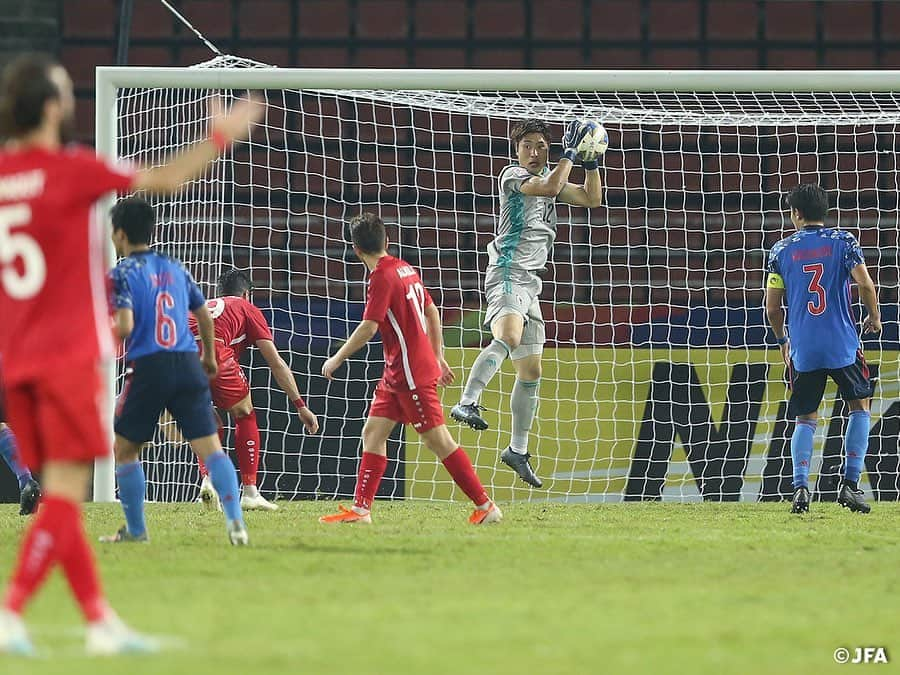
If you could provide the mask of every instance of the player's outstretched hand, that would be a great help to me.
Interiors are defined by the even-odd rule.
[[[442,356],[439,361],[441,372],[438,382],[441,386],[445,386],[451,383],[455,380],[455,375],[449,365]]]
[[[321,373],[327,380],[334,380],[334,372],[342,365],[342,361],[339,361],[336,357],[328,358],[323,365]]]
[[[882,328],[880,317],[876,318],[867,315],[863,322],[863,334],[876,334],[881,332]]]
[[[307,407],[303,407],[298,409],[299,416],[307,432],[313,434],[319,431],[319,423],[316,415]]]
[[[201,363],[204,370],[209,378],[212,379],[217,375],[218,367],[214,354],[204,354],[201,358]]]
[[[210,128],[224,135],[229,142],[245,140],[249,135],[252,126],[262,119],[265,109],[265,104],[260,97],[253,95],[237,100],[226,113],[220,96],[211,97],[209,105]]]

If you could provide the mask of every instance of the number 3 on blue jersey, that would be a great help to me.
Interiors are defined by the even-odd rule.
[[[820,283],[824,273],[824,265],[822,262],[803,265],[802,269],[805,274],[813,274],[808,287],[808,291],[816,296],[814,300],[810,300],[807,304],[807,308],[810,314],[816,316],[820,315],[827,309],[827,301],[826,290]]]

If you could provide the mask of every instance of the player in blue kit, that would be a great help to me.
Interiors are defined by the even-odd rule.
[[[829,202],[825,191],[816,184],[802,184],[792,190],[787,197],[791,220],[798,231],[774,245],[769,255],[766,300],[767,316],[787,367],[791,392],[787,414],[796,418],[791,444],[794,492],[792,502],[792,513],[803,513],[809,510],[808,478],[818,411],[828,377],[833,379],[850,410],[845,439],[845,464],[838,502],[854,512],[869,513],[871,509],[858,485],[868,444],[870,419],[869,404],[875,389],[863,354],[851,303],[850,280],[857,282],[860,298],[869,314],[863,322],[863,333],[879,333],[881,325],[876,289],[866,267],[862,250],[851,233],[823,225]],[[785,328],[785,313],[782,306],[786,298],[790,339]]]
[[[1,401],[0,403],[0,455],[18,481],[20,492],[20,515],[29,515],[35,511],[41,494],[40,487],[28,468],[24,465],[19,457],[15,435],[4,421],[4,414]]]
[[[145,476],[139,457],[142,445],[151,438],[163,409],[168,409],[192,449],[205,463],[225,514],[228,538],[233,545],[246,545],[249,537],[243,520],[234,465],[222,449],[217,431],[208,379],[216,374],[213,322],[200,289],[179,261],[153,251],[149,245],[155,224],[153,208],[143,199],[132,197],[120,200],[112,210],[112,237],[117,253],[124,258],[111,272],[112,300],[116,328],[120,337],[126,340],[128,367],[125,383],[116,408],[115,435],[116,476],[126,523],[115,535],[101,539],[106,542],[148,541],[144,516]],[[196,317],[203,346],[202,366],[194,338],[188,326],[188,311]]]

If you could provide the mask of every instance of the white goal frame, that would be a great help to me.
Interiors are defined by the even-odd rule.
[[[293,68],[200,68],[98,67],[96,71],[96,147],[99,154],[116,159],[118,146],[116,108],[117,90],[121,88],[238,89],[356,89],[478,91],[531,91],[549,86],[557,91],[634,92],[778,92],[815,93],[890,92],[896,90],[900,70],[862,70],[771,71],[749,70],[548,70],[328,69]],[[94,475],[94,501],[114,501],[115,483],[112,455],[108,459],[98,460]],[[114,392],[114,376],[110,368],[110,410]],[[99,222],[106,223],[107,202],[101,205],[105,213]]]

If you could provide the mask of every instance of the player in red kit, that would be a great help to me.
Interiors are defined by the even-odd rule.
[[[380,331],[385,355],[384,373],[376,388],[363,433],[363,449],[352,509],[341,506],[338,513],[321,517],[321,523],[371,523],[370,510],[387,463],[387,440],[396,424],[411,424],[422,437],[427,447],[437,455],[455,482],[477,507],[468,520],[474,525],[493,523],[502,520],[502,512],[489,498],[475,472],[468,456],[452,437],[445,424],[436,386],[451,383],[454,375],[444,359],[440,315],[415,269],[402,260],[387,254],[385,227],[380,218],[368,212],[351,219],[350,231],[354,252],[370,271],[367,302],[362,321],[340,350],[323,364],[322,374],[330,380],[341,364]]]
[[[230,413],[235,423],[235,449],[240,469],[242,485],[241,506],[245,510],[277,510],[278,506],[262,497],[257,488],[257,475],[261,451],[259,430],[247,380],[240,366],[240,357],[246,347],[256,346],[272,372],[274,379],[293,403],[308,433],[317,433],[319,426],[317,417],[306,405],[298,390],[294,376],[275,346],[272,333],[261,311],[249,301],[253,283],[246,273],[236,269],[229,269],[218,278],[218,291],[222,296],[206,302],[214,322],[218,374],[210,383],[214,406]],[[200,464],[202,479],[200,494],[201,500],[208,506],[217,502],[218,498],[201,460]],[[190,329],[198,335],[196,320],[190,316]]]
[[[212,110],[212,134],[157,168],[116,167],[83,148],[64,146],[72,127],[74,104],[71,80],[63,67],[44,55],[25,55],[8,64],[0,84],[0,135],[7,140],[0,154],[0,350],[8,421],[17,433],[21,458],[30,469],[41,472],[44,496],[22,542],[17,562],[0,610],[0,652],[28,655],[34,652],[21,615],[54,566],[59,565],[88,624],[87,650],[98,655],[153,650],[153,643],[130,630],[107,605],[100,586],[94,559],[83,529],[80,504],[87,495],[94,459],[110,455],[108,412],[101,380],[104,363],[113,353],[105,280],[104,229],[92,219],[93,204],[106,193],[139,189],[167,194],[198,175],[233,141],[243,137],[264,109],[255,100],[237,104],[228,115]]]

